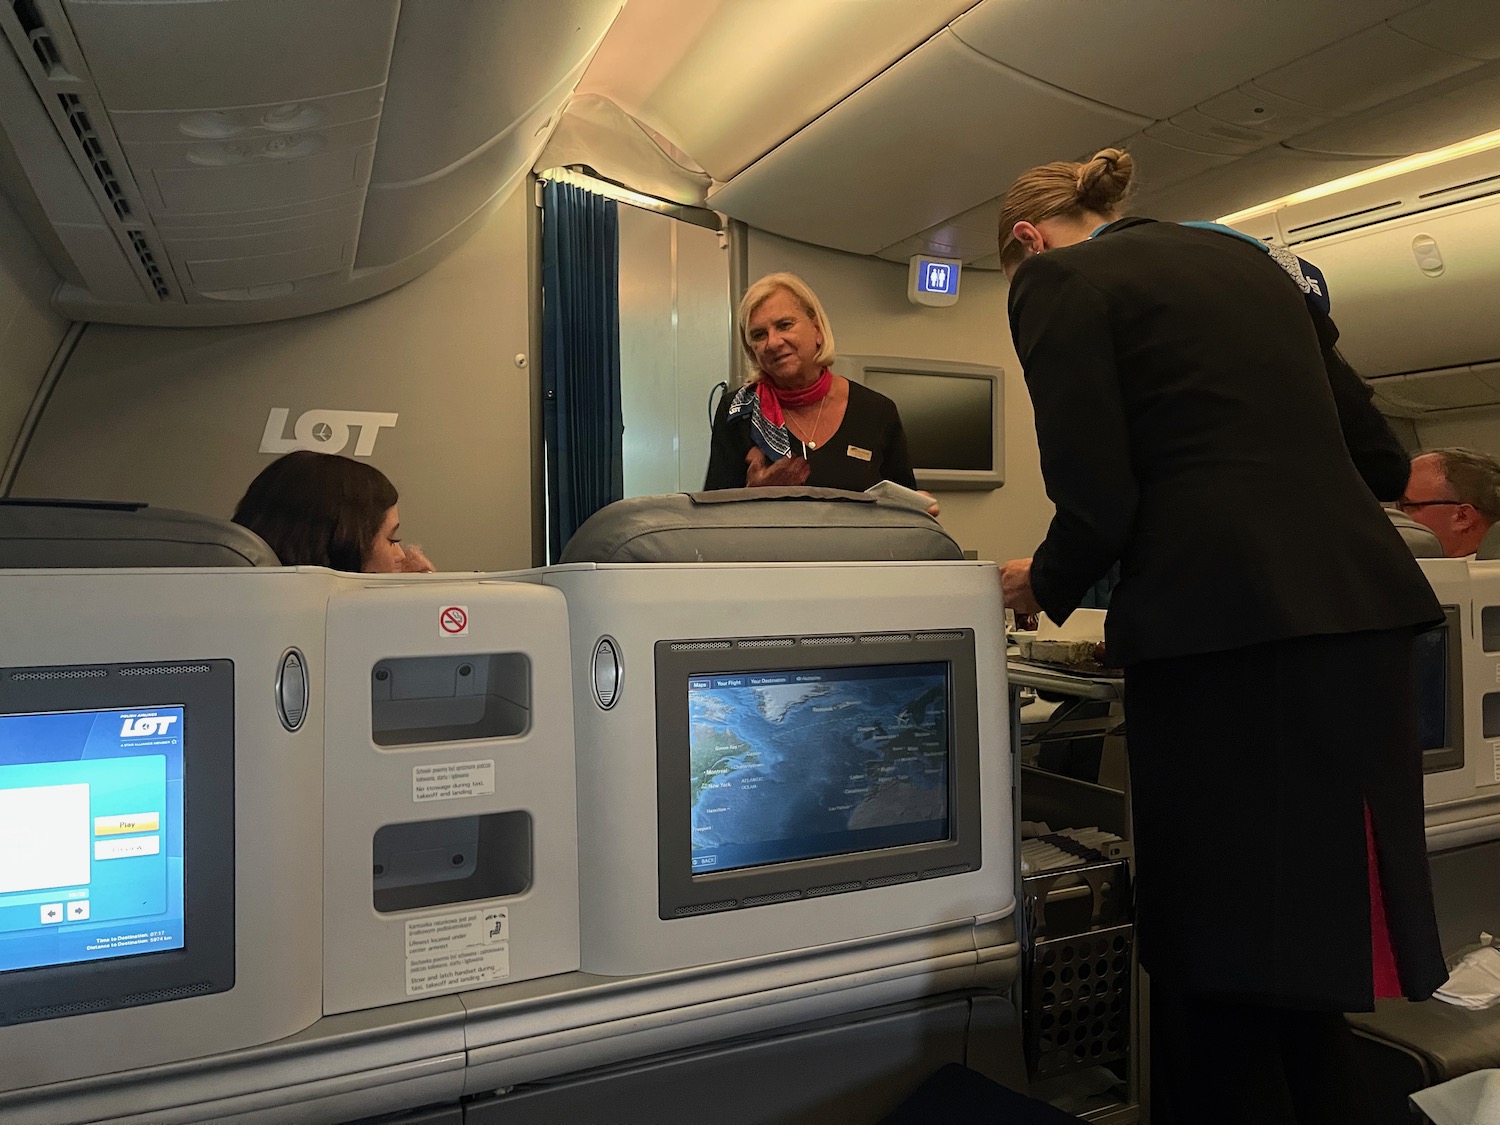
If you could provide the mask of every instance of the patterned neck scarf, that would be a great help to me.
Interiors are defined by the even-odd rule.
[[[832,391],[832,373],[826,366],[815,381],[806,388],[793,391],[779,389],[769,377],[763,377],[753,383],[742,386],[731,400],[727,415],[731,421],[749,416],[752,441],[772,463],[791,454],[791,436],[786,427],[784,409],[804,407],[819,402]]]

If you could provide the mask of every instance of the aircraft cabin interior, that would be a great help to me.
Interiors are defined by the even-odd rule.
[[[7,1125],[428,1125],[1152,1121],[1150,977],[1137,962],[1124,679],[1101,648],[1103,608],[1029,628],[1006,610],[995,566],[1032,556],[1054,517],[1001,267],[1001,198],[1027,168],[1123,148],[1135,161],[1130,216],[1217,224],[1312,265],[1350,363],[1405,450],[1500,456],[1500,3],[1477,0],[3,0],[0,4],[0,1121]],[[1427,866],[1450,983],[1436,997],[1341,1015],[1381,1125],[1500,1116],[1500,995],[1464,991],[1500,935],[1500,530],[1451,551],[1408,501],[1392,515],[1445,614],[1416,644]],[[914,486],[704,490],[721,419],[751,373],[735,311],[753,282],[785,270],[821,300],[835,375],[898,406]],[[341,455],[401,524],[375,534],[400,567],[284,559],[244,514],[264,470],[301,451]],[[990,1116],[931,1116],[934,1081],[969,1090]],[[1236,839],[1206,839],[1231,883],[1260,861]]]

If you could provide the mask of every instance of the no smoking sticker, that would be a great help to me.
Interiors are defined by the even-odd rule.
[[[469,614],[466,606],[453,605],[441,608],[438,617],[439,631],[441,636],[448,637],[464,637],[469,635]]]

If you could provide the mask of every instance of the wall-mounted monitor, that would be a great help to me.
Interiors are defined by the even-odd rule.
[[[228,990],[234,983],[233,664],[225,659],[186,663],[0,669],[0,1025],[108,1010]]]
[[[1414,653],[1418,739],[1423,755],[1424,772],[1433,773],[1460,768],[1464,763],[1464,739],[1465,709],[1460,614],[1458,606],[1444,606],[1445,622],[1418,635]]]
[[[934,634],[659,642],[656,647],[659,917],[671,919],[841,893],[968,872],[980,866],[977,703],[973,632],[958,629]]]
[[[1004,414],[1003,371],[998,367],[913,358],[841,355],[834,365],[836,372],[893,400],[900,414],[919,488],[943,490],[1000,488],[1004,482]]]

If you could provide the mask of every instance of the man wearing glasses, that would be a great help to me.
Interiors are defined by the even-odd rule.
[[[1474,555],[1487,532],[1500,518],[1500,460],[1465,448],[1445,448],[1423,453],[1413,459],[1407,487],[1397,507],[1436,534],[1446,556],[1452,558]]]

